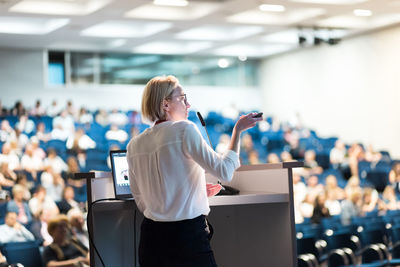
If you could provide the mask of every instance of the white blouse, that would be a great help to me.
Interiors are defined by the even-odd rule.
[[[238,153],[229,150],[223,155],[216,153],[205,141],[196,125],[189,120],[175,122],[167,121],[153,126],[131,140],[127,147],[127,157],[129,169],[130,186],[137,205],[145,217],[157,221],[176,221],[195,218],[200,215],[207,215],[210,211],[206,188],[205,171],[225,181],[230,181],[235,170],[240,166]]]

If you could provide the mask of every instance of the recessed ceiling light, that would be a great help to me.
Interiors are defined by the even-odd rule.
[[[124,15],[124,17],[135,18],[149,19],[156,20],[194,20],[207,15],[222,7],[222,4],[216,3],[217,1],[212,2],[194,1],[184,8],[175,6],[165,6],[155,5],[151,3],[149,4],[142,5],[128,11]]]
[[[221,68],[225,68],[229,67],[230,63],[228,59],[222,58],[218,60],[218,66]]]
[[[120,37],[125,38],[139,38],[149,36],[167,29],[171,27],[172,23],[162,22],[144,22],[122,21],[115,21],[106,21],[102,23],[97,24],[83,30],[80,34],[84,36],[89,36],[111,38],[116,38]]]
[[[200,41],[192,42],[174,42],[170,41],[170,42],[165,41],[163,42],[152,42],[141,45],[134,48],[133,52],[137,53],[154,54],[187,54],[196,52],[211,47],[212,43],[210,42],[198,42]]]
[[[263,31],[263,27],[259,26],[231,26],[209,25],[206,25],[198,27],[189,29],[190,30],[182,31],[174,36],[179,39],[194,40],[215,40],[219,41],[226,40],[233,40],[242,38],[253,35],[259,33]]]
[[[117,39],[112,41],[108,44],[112,47],[119,47],[124,45],[128,42],[127,41],[126,39]]]
[[[59,19],[39,18],[17,17],[0,17],[0,33],[19,34],[29,34],[44,35],[64,26],[69,23],[70,19]]]
[[[353,11],[354,15],[363,17],[367,17],[372,15],[372,11],[371,10],[363,9],[356,9]]]
[[[152,2],[156,5],[169,6],[186,6],[188,5],[188,1],[186,0],[155,0]]]
[[[259,6],[259,8],[261,11],[276,12],[281,12],[285,11],[285,7],[282,5],[275,5],[267,4],[263,4]]]
[[[11,12],[30,13],[39,14],[62,15],[85,15],[90,14],[98,10],[108,4],[112,0],[99,0],[77,1],[54,1],[32,0],[23,0],[12,6],[9,10]]]

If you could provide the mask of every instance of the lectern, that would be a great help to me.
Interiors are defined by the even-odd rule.
[[[297,259],[294,218],[292,168],[302,167],[304,162],[289,162],[285,163],[252,165],[242,166],[236,170],[230,185],[240,190],[240,194],[232,196],[214,196],[209,199],[211,211],[208,217],[215,231],[211,244],[219,267],[232,267],[297,266]],[[140,226],[143,216],[139,211],[133,201],[107,200],[94,203],[90,217],[88,216],[89,231],[93,238],[94,243],[106,266],[139,266],[137,254],[140,234]],[[87,178],[88,200],[89,205],[102,199],[112,199],[114,195],[111,173],[103,172],[90,172],[92,173],[77,174],[77,178]],[[92,246],[90,246],[91,266],[101,267],[101,263]],[[216,183],[217,179],[210,175],[206,175],[207,181]]]

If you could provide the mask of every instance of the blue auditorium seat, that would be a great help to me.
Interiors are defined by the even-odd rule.
[[[376,170],[372,170],[368,172],[366,177],[366,181],[372,184],[375,189],[379,192],[383,192],[384,188],[388,185],[389,181],[388,180],[388,172]]]
[[[19,263],[26,267],[43,267],[43,265],[38,242],[34,241],[30,241],[28,242],[8,243],[1,245],[1,250],[5,257],[6,257],[9,264],[14,264]]]
[[[43,123],[45,126],[45,130],[46,132],[50,132],[53,128],[52,121],[53,123],[53,117],[49,116],[41,116],[39,120],[37,121],[39,122],[43,122]]]
[[[367,176],[368,172],[370,172],[372,168],[371,167],[371,163],[367,161],[362,161],[358,162],[358,174],[360,179],[365,179]]]
[[[7,203],[9,202],[4,201],[2,202],[0,202],[0,224],[4,224],[5,217],[7,210]]]

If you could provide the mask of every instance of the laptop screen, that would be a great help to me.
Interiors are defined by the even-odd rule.
[[[126,150],[114,150],[110,152],[110,159],[112,171],[113,184],[114,184],[115,197],[118,199],[125,199],[132,198],[131,190],[130,188],[128,166],[126,155]]]

